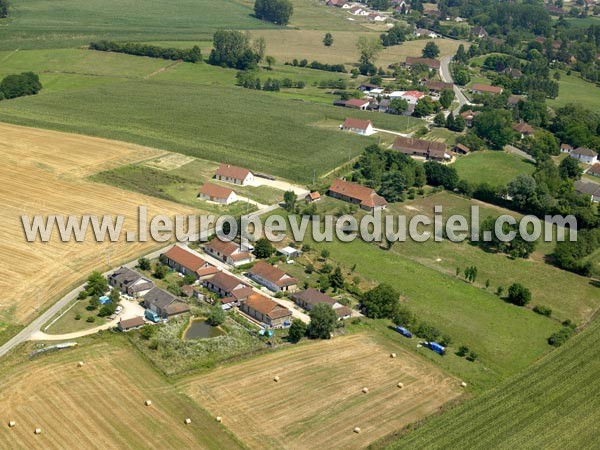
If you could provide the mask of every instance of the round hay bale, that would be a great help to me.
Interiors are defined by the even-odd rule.
[[[144,404],[147,406],[151,406],[152,405],[152,401],[150,400],[146,400]]]
[[[278,382],[280,380],[279,376],[275,376],[274,379],[275,382]]]
[[[79,361],[78,363],[78,367],[80,367],[80,368],[84,366],[84,362],[83,361]]]
[[[16,422],[14,421],[9,421],[8,424],[9,427],[11,428],[16,426]]]
[[[390,356],[392,358],[396,358],[397,357],[396,353],[391,353]]]
[[[42,433],[42,429],[41,428],[37,428],[34,430],[34,434],[38,435]]]
[[[191,424],[191,420],[190,418],[186,418],[184,422],[186,425],[187,425]]]
[[[222,418],[221,416],[217,416],[216,419],[216,421],[220,423],[222,422]]]
[[[361,431],[360,427],[355,427],[353,431],[355,431],[353,432],[359,434]]]
[[[460,386],[464,388],[467,387],[467,383],[465,382],[461,382]]]
[[[367,392],[368,394],[369,390],[367,387],[363,387],[362,392],[366,394]]]
[[[400,381],[397,385],[398,388],[403,388],[404,386],[405,385],[401,382]]]

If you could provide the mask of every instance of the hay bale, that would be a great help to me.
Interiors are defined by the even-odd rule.
[[[34,434],[38,435],[42,433],[42,429],[41,428],[37,428],[34,430]]]
[[[150,400],[146,400],[145,402],[145,406],[150,406],[152,405],[152,401]]]
[[[217,422],[220,423],[222,422],[222,418],[221,416],[217,416],[216,419]]]
[[[392,358],[396,358],[397,357],[396,353],[391,353],[390,356]]]
[[[190,418],[186,418],[184,422],[186,425],[187,425],[191,424],[191,420]]]
[[[398,388],[403,388],[404,386],[405,385],[401,382],[400,381],[397,385]]]
[[[79,361],[78,363],[78,367],[80,367],[80,368],[84,366],[84,362],[83,361]]]
[[[279,376],[275,376],[274,379],[275,382],[278,382],[280,380]]]
[[[467,383],[465,382],[461,382],[460,386],[464,388],[467,387]]]
[[[360,427],[355,427],[353,431],[355,431],[353,432],[359,434],[361,431]]]
[[[8,424],[9,427],[11,428],[16,426],[16,422],[14,421],[9,421]]]
[[[368,394],[369,390],[367,387],[363,387],[362,392],[366,394],[367,392]]]

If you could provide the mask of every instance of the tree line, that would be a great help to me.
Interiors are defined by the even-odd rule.
[[[293,6],[290,0],[256,0],[254,7],[255,16],[259,19],[282,25],[287,25],[293,13]]]
[[[136,43],[122,43],[111,41],[104,40],[90,43],[89,49],[99,51],[123,53],[132,55],[166,59],[167,60],[182,60],[186,62],[197,63],[202,62],[202,54],[199,46],[194,46],[189,49],[184,49],[168,48],[152,45]]]

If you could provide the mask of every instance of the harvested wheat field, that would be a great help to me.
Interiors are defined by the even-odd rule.
[[[112,266],[132,259],[145,252],[165,245],[150,241],[143,243],[125,243],[124,238],[118,243],[94,243],[90,231],[84,243],[61,243],[56,232],[49,243],[26,242],[20,216],[38,214],[79,215],[84,214],[103,215],[125,215],[124,230],[137,230],[136,220],[139,205],[148,205],[149,216],[159,212],[170,215],[192,213],[191,208],[88,181],[85,177],[97,171],[159,156],[166,152],[114,141],[36,129],[0,124],[0,202],[2,206],[0,252],[4,256],[0,262],[0,289],[3,294],[0,304],[0,313],[8,317],[8,322],[24,322],[31,318],[37,306],[37,289],[41,290],[41,308],[55,301],[95,269],[107,270],[108,247]]]
[[[188,397],[166,382],[119,336],[110,342],[104,341],[57,353],[39,356],[30,361],[14,358],[2,361],[0,381],[0,449],[132,448],[180,449],[187,448],[216,449],[236,449],[241,447],[234,437]],[[34,434],[35,428],[41,428],[41,435]],[[187,417],[192,421],[189,425],[184,424]],[[16,422],[14,427],[7,426],[10,421]],[[150,406],[145,405],[146,400],[152,401]],[[81,368],[79,361],[85,362]]]
[[[448,401],[460,395],[459,383],[429,363],[393,344],[376,342],[370,335],[361,334],[302,345],[220,369],[189,382],[190,395],[216,416],[223,416],[223,423],[251,448],[320,449],[359,449],[386,435],[435,411]],[[390,352],[396,352],[397,358],[390,358]],[[355,427],[360,428],[360,434],[354,431]],[[398,388],[400,381],[405,387]]]

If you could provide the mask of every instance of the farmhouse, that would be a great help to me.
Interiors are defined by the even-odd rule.
[[[481,94],[500,94],[503,92],[503,88],[499,86],[495,86],[487,85],[479,83],[474,83],[471,88],[470,90],[472,93]]]
[[[400,98],[401,98],[407,101],[409,105],[416,105],[419,101],[419,100],[425,96],[425,94],[420,91],[412,90],[410,91],[406,91],[401,94]]]
[[[573,148],[571,145],[564,143],[560,145],[560,149],[561,153],[571,153],[573,149]]]
[[[453,83],[450,83],[438,81],[433,81],[429,80],[425,82],[425,86],[429,89],[430,92],[438,93],[445,89],[446,90],[451,90],[455,89]]]
[[[202,275],[206,275],[213,270],[214,266],[207,262],[194,252],[193,251],[178,245],[175,245],[162,255],[165,264],[179,272],[185,275],[192,275],[198,278]]]
[[[363,92],[371,92],[371,91],[380,89],[382,88],[378,85],[369,83],[363,83],[359,86],[359,90]]]
[[[474,118],[482,112],[478,111],[476,111],[468,110],[461,113],[461,117],[465,120],[465,123],[467,127],[472,127]]]
[[[125,320],[121,319],[116,327],[119,331],[124,332],[131,330],[136,329],[145,325],[145,321],[143,317],[139,316]]]
[[[247,169],[222,163],[219,166],[215,172],[215,179],[222,181],[231,183],[239,185],[246,185],[252,182],[254,179],[253,173]]]
[[[198,194],[198,198],[209,201],[217,203],[224,205],[228,205],[238,200],[235,192],[233,190],[226,187],[210,183],[205,183],[201,188]]]
[[[358,184],[339,179],[335,179],[327,192],[329,196],[355,204],[359,204],[361,208],[372,212],[379,209],[385,209],[387,202],[384,198],[380,196],[372,189]]]
[[[600,163],[596,163],[586,171],[586,173],[593,176],[600,177]]]
[[[377,132],[374,130],[372,122],[369,120],[364,120],[351,118],[347,118],[343,124],[340,127],[342,130],[352,132],[361,135],[368,136],[373,134]]]
[[[230,241],[223,241],[218,238],[214,238],[204,246],[204,251],[208,254],[219,260],[235,267],[249,263],[254,260],[254,256],[249,251],[245,250],[237,243]]]
[[[288,309],[280,305],[276,302],[260,294],[251,294],[245,302],[241,304],[240,309],[244,313],[271,328],[280,328],[289,324],[292,318],[292,312]]]
[[[415,28],[414,35],[417,37],[425,37],[434,39],[439,37],[440,36],[436,33],[430,30],[421,28],[417,28],[416,30]]]
[[[264,261],[259,261],[248,271],[247,276],[263,286],[274,292],[286,291],[291,292],[295,291],[297,287],[297,279],[292,277],[280,269]]]
[[[309,203],[319,201],[321,198],[321,196],[319,192],[315,191],[311,192],[309,192],[305,197],[305,201]]]
[[[368,100],[362,99],[350,99],[345,102],[345,106],[350,108],[362,110],[366,110],[370,103]]]
[[[597,154],[594,150],[584,147],[578,147],[570,152],[570,157],[577,159],[584,163],[589,164],[595,164],[597,161]]]
[[[292,294],[291,299],[299,306],[308,311],[312,310],[316,304],[322,303],[329,304],[336,314],[339,320],[351,317],[352,313],[351,309],[337,302],[327,295],[314,288],[309,288],[304,291]]]
[[[233,298],[238,301],[242,301],[249,295],[252,293],[252,288],[247,284],[235,277],[224,272],[220,272],[210,278],[204,280],[203,285],[208,289],[221,297],[226,297]]]
[[[152,281],[144,277],[137,272],[126,267],[121,267],[111,274],[108,278],[109,285],[132,297],[141,297],[151,290],[154,286]]]
[[[477,26],[473,28],[473,36],[480,39],[488,36],[488,34],[486,30],[482,27],[481,26]]]
[[[514,125],[513,125],[512,129],[519,134],[521,139],[523,139],[528,136],[532,136],[533,135],[535,131],[533,127],[527,123],[525,122],[521,122]]]
[[[575,181],[574,186],[576,191],[582,194],[589,196],[591,202],[597,203],[600,202],[600,185],[596,183],[578,180],[579,181]]]
[[[157,287],[155,287],[144,296],[143,305],[144,307],[153,311],[163,318],[167,318],[189,312],[190,310],[189,306],[185,303],[181,301],[174,295]]]
[[[441,64],[439,60],[429,58],[413,57],[407,56],[405,62],[406,67],[411,67],[415,65],[424,65],[432,69],[439,70]]]
[[[452,157],[445,152],[447,148],[445,143],[412,138],[397,136],[391,148],[393,149],[410,156],[423,158],[438,161],[444,161]]]

